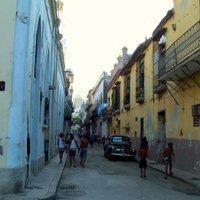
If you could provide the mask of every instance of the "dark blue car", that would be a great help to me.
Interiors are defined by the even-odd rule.
[[[125,135],[110,135],[104,146],[104,156],[110,158],[108,159],[112,159],[114,157],[125,157],[134,159],[136,154],[136,151],[133,145],[130,140],[130,137],[129,137]]]

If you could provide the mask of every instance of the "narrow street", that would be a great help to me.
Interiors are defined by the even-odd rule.
[[[136,161],[130,161],[118,159],[110,160],[104,157],[103,148],[97,144],[88,148],[88,157],[84,168],[79,165],[80,160],[77,153],[76,160],[77,164],[76,168],[69,166],[69,158],[66,164],[64,171],[57,190],[56,200],[63,200],[61,199],[72,200],[77,199],[84,200],[88,199],[93,200],[134,200],[132,199],[139,200],[156,200],[160,199],[165,200],[175,200],[179,199],[184,200],[196,200],[200,198],[199,194],[190,186],[172,177],[167,180],[164,179],[164,174],[149,167],[147,169],[147,178],[140,178],[140,172],[138,164]]]

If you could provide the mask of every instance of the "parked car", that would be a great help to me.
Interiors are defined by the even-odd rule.
[[[114,157],[125,157],[134,159],[136,154],[136,151],[133,145],[130,140],[130,137],[129,137],[125,135],[111,135],[107,140],[104,146],[104,156],[110,158],[108,159],[112,159]]]

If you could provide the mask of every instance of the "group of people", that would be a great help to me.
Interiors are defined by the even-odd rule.
[[[146,138],[147,137],[144,137],[141,142],[140,147],[139,153],[138,155],[140,160],[139,161],[140,175],[141,179],[142,177],[146,177],[147,160],[146,159],[148,156],[148,142]],[[171,175],[173,174],[172,169],[172,159],[175,163],[175,156],[173,147],[173,143],[171,142],[169,142],[168,145],[167,149],[166,147],[163,153],[165,166],[165,177],[163,178],[167,179],[168,173],[168,167],[169,169],[169,174]]]
[[[80,141],[80,147],[79,145],[76,139],[75,139],[73,134],[67,135],[66,134],[66,138],[64,138],[64,134],[62,132],[60,135],[59,133],[58,144],[58,148],[60,163],[62,163],[63,155],[63,154],[65,151],[69,153],[70,165],[71,168],[73,162],[73,166],[76,167],[76,160],[75,160],[77,149],[79,154],[80,151],[80,159],[81,157],[80,163],[83,168],[85,166],[85,162],[87,157],[88,139],[87,140],[86,134],[84,134]]]
[[[78,154],[80,151],[80,159],[81,157],[80,164],[83,168],[84,167],[87,156],[87,150],[89,141],[88,140],[86,134],[84,134],[82,138],[80,140],[80,147],[78,143],[74,138],[74,134],[67,135],[65,139],[63,134],[62,132],[59,136],[58,143],[58,149],[60,161],[61,164],[62,162],[63,154],[65,151],[69,152],[70,163],[70,167],[71,167],[73,162],[74,167],[76,167],[76,160],[75,160],[77,148],[78,150]],[[138,152],[139,159],[140,177],[142,178],[146,178],[146,174],[147,162],[146,158],[148,157],[148,142],[146,137],[143,137],[142,141],[141,141],[139,153]],[[163,153],[165,166],[165,177],[163,178],[167,179],[168,173],[168,167],[169,169],[169,174],[171,175],[173,174],[172,169],[172,159],[175,163],[175,157],[173,147],[173,143],[169,141],[167,149],[166,147]]]

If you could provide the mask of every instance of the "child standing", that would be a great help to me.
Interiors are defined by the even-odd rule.
[[[141,148],[139,152],[139,159],[140,157],[139,165],[141,176],[140,176],[141,178],[144,177],[146,178],[146,174],[147,162],[146,158],[148,155],[147,150],[145,145],[141,145]]]
[[[62,162],[63,154],[65,150],[65,144],[66,146],[64,139],[64,134],[62,133],[59,134],[58,143],[58,149],[60,161],[61,164]]]

